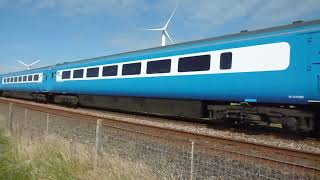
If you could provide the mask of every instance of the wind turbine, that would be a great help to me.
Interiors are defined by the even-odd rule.
[[[30,64],[26,64],[23,62],[19,60],[16,62],[18,62],[23,65],[26,66],[28,70],[30,70],[32,66],[41,61],[39,60],[38,60]]]
[[[161,44],[162,46],[166,46],[166,38],[168,38],[171,42],[173,45],[173,41],[168,32],[167,33],[167,28],[176,10],[178,6],[176,6],[174,10],[166,23],[162,28],[155,28],[147,29],[145,30],[154,31],[161,31],[161,41],[162,39]]]

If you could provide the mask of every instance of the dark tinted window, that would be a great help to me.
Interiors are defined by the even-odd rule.
[[[201,56],[197,56],[189,57],[180,58],[179,61],[178,68],[178,72],[182,72],[199,71],[206,71],[210,69],[210,55],[205,55]]]
[[[19,77],[18,78],[18,82],[22,82],[22,76],[21,76]]]
[[[8,82],[7,81],[5,77],[4,79],[4,83]]]
[[[14,82],[17,82],[18,81],[18,77],[14,77]]]
[[[27,81],[27,76],[23,76],[23,82]]]
[[[28,81],[32,81],[32,75],[29,75],[28,77]]]
[[[14,77],[10,78],[10,82],[13,82],[13,78]]]
[[[167,60],[152,61],[148,62],[147,65],[147,74],[164,73],[169,73],[171,68],[171,60],[169,59],[165,59]]]
[[[71,73],[71,71],[63,71],[62,74],[62,79],[70,79]]]
[[[99,75],[99,67],[95,67],[97,68],[89,68],[87,69],[87,73],[86,77],[90,77],[88,78],[93,77],[98,77]]]
[[[122,75],[135,75],[140,74],[141,70],[141,63],[133,63],[131,64],[124,64],[123,67],[122,71]]]
[[[118,68],[118,66],[116,65],[112,65],[114,66],[107,66],[103,67],[103,76],[117,76]]]
[[[34,79],[32,80],[37,81],[39,80],[39,75],[37,74],[35,76],[34,74]]]
[[[228,53],[222,53],[220,57],[220,69],[223,70],[227,69],[231,69],[232,65],[232,53],[230,52],[226,52]]]
[[[80,70],[74,70],[73,74],[73,78],[77,79],[78,78],[83,78],[84,70],[82,69],[78,69]]]

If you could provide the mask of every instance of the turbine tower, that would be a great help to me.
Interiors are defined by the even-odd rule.
[[[166,23],[162,28],[155,28],[147,29],[145,30],[154,31],[161,31],[161,44],[162,46],[166,46],[166,38],[168,38],[171,42],[173,45],[173,41],[172,39],[167,31],[167,28],[176,10],[178,6],[176,6],[174,10]]]
[[[30,64],[26,64],[23,62],[19,60],[16,62],[18,62],[23,65],[26,66],[28,70],[30,70],[32,66],[41,61],[39,60],[38,60]]]

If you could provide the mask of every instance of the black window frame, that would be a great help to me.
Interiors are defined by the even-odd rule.
[[[141,73],[141,69],[142,65],[141,62],[135,62],[137,63],[133,63],[123,64],[122,67],[122,76],[136,75],[140,75]]]
[[[33,80],[33,76],[32,75],[28,75],[28,82],[32,82]]]
[[[71,70],[65,70],[67,71],[62,71],[61,79],[64,80],[71,79]]]
[[[146,73],[149,74],[155,74],[170,73],[171,71],[171,59],[162,59],[164,60],[159,60],[151,61],[147,62],[147,68]]]
[[[33,81],[39,81],[40,76],[38,75],[40,74],[34,74],[33,77]]]
[[[77,69],[73,71],[73,79],[80,79],[84,77],[84,69]]]
[[[22,76],[19,76],[18,78],[18,82],[22,82]]]
[[[103,66],[102,71],[102,76],[104,77],[108,77],[117,76],[118,72],[118,65],[111,65],[109,66]]]
[[[27,82],[27,80],[28,76],[23,76],[23,82]]]
[[[87,78],[95,78],[99,77],[99,73],[100,69],[99,67],[93,67],[91,68],[87,68],[86,77]]]
[[[191,56],[179,58],[178,65],[178,72],[195,72],[208,71],[210,70],[211,62],[211,57],[210,53],[205,55]]]
[[[228,70],[232,68],[232,62],[233,56],[232,52],[224,52],[226,53],[221,53],[220,56],[220,70]]]

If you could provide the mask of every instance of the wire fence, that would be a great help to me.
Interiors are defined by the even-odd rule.
[[[71,142],[75,142],[87,145],[95,149],[95,158],[93,162],[99,167],[99,159],[106,158],[115,155],[129,161],[143,163],[160,179],[188,179],[192,180],[197,179],[273,179],[320,179],[315,173],[298,174],[294,168],[291,169],[285,166],[273,168],[266,166],[262,166],[260,162],[255,162],[249,159],[245,159],[240,155],[227,153],[220,150],[213,151],[211,148],[209,153],[206,148],[201,147],[194,141],[185,142],[175,139],[156,137],[148,134],[130,131],[102,125],[102,120],[98,120],[94,123],[77,120],[22,108],[6,104],[0,104],[0,114],[1,118],[6,120],[5,124],[10,127],[11,131],[19,136],[27,137],[31,139],[42,138],[48,135],[57,135]]]

